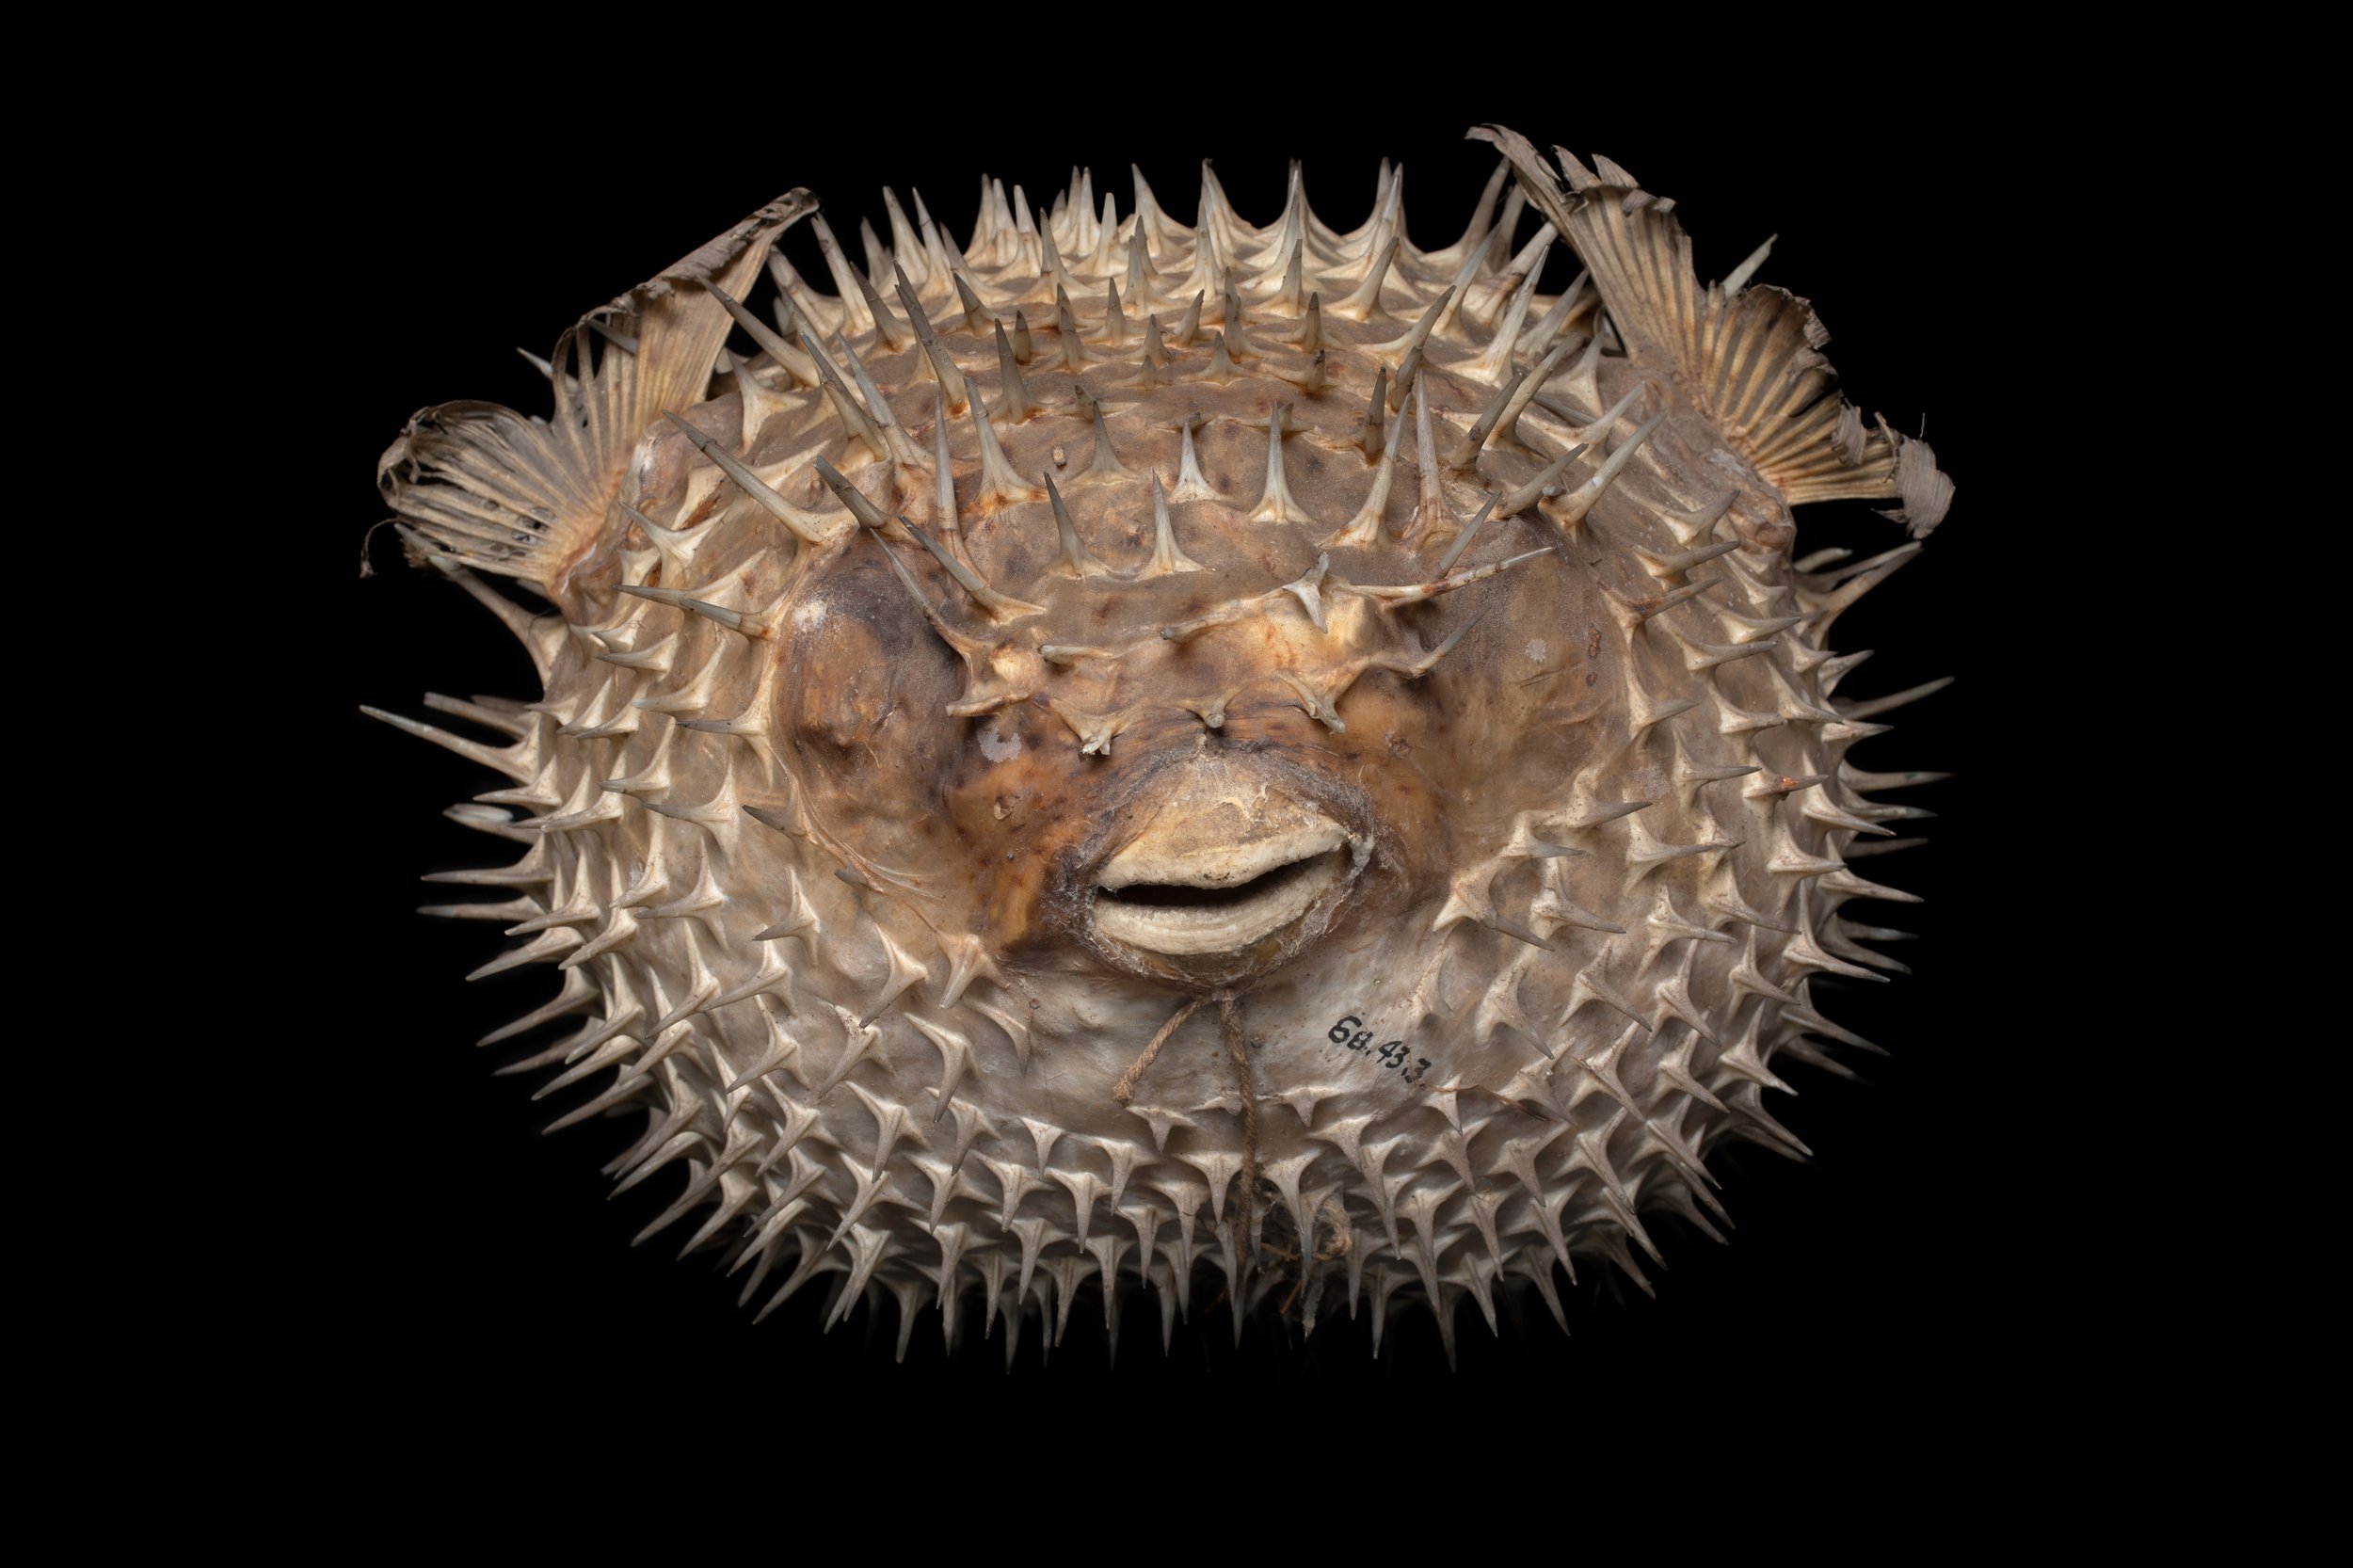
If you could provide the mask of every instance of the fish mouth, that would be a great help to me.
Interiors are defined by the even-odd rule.
[[[1337,823],[1324,820],[1268,839],[1209,855],[1168,855],[1148,842],[1131,846],[1107,863],[1098,878],[1093,920],[1101,936],[1134,949],[1176,958],[1239,952],[1294,924],[1349,870],[1348,836]]]
[[[1371,856],[1372,836],[1345,793],[1274,758],[1195,756],[1156,772],[1139,792],[1108,810],[1105,849],[1079,873],[1084,920],[1096,950],[1121,967],[1150,974],[1220,984],[1284,963],[1327,929]]]

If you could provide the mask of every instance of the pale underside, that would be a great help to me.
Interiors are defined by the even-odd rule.
[[[1812,312],[1779,291],[1696,283],[1679,224],[1615,165],[1554,174],[1503,132],[1519,182],[1492,184],[1467,233],[1433,251],[1405,237],[1401,169],[1353,233],[1318,221],[1302,191],[1263,229],[1243,222],[1207,181],[1196,226],[1177,224],[1144,190],[1126,217],[1078,177],[1043,217],[992,184],[968,248],[895,201],[855,258],[826,231],[827,295],[774,258],[766,310],[749,304],[773,239],[809,207],[789,197],[620,302],[557,352],[553,424],[467,405],[421,415],[384,465],[413,549],[499,609],[539,664],[543,701],[433,700],[509,744],[441,739],[510,780],[451,815],[526,848],[514,867],[456,876],[511,895],[452,912],[507,920],[522,943],[490,968],[555,965],[558,995],[497,1037],[569,1023],[522,1064],[602,1088],[564,1120],[638,1116],[617,1176],[683,1182],[660,1222],[721,1248],[767,1304],[821,1281],[835,1307],[895,1296],[904,1336],[929,1304],[952,1342],[968,1295],[1014,1337],[1032,1311],[1058,1332],[1083,1293],[1112,1321],[1141,1286],[1165,1333],[1212,1278],[1235,1315],[1385,1312],[1398,1290],[1433,1304],[1450,1345],[1456,1307],[1525,1284],[1560,1314],[1556,1271],[1601,1256],[1639,1279],[1646,1211],[1720,1215],[1705,1159],[1730,1137],[1803,1152],[1762,1103],[1781,1062],[1862,1043],[1815,1008],[1818,976],[1881,977],[1849,902],[1892,896],[1846,866],[1912,811],[1865,797],[1924,776],[1866,775],[1843,760],[1880,703],[1842,702],[1832,620],[1920,548],[1792,565],[1787,502],[1881,495],[1925,536],[1950,496],[1926,447],[1866,426],[1833,392]],[[492,594],[466,566],[532,581],[561,611],[534,617]],[[1538,292],[1544,259],[1564,242],[1590,271],[1561,296]]]

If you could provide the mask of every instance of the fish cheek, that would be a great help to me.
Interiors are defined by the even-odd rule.
[[[939,798],[945,824],[954,835],[985,934],[1001,955],[1038,930],[1041,900],[1058,865],[1090,830],[1087,804],[1096,793],[1096,779],[1111,767],[1107,760],[1083,756],[1062,720],[1025,701],[968,721],[954,760],[943,776]]]
[[[1383,849],[1390,856],[1406,889],[1426,889],[1443,882],[1449,841],[1447,827],[1449,790],[1432,771],[1449,769],[1474,742],[1453,728],[1453,711],[1438,698],[1429,678],[1411,683],[1385,672],[1375,672],[1360,681],[1347,702],[1348,733],[1335,738],[1346,760],[1345,777],[1365,792],[1384,830]]]

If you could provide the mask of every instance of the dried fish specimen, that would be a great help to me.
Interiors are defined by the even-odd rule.
[[[1842,754],[1909,694],[1847,702],[1827,637],[1839,613],[1916,553],[1952,495],[1929,451],[1839,399],[1805,302],[1750,280],[1761,255],[1703,288],[1673,209],[1609,160],[1546,162],[1512,132],[1486,131],[1506,155],[1465,234],[1428,251],[1407,238],[1401,168],[1351,233],[1314,215],[1299,171],[1271,224],[1244,222],[1209,172],[1190,227],[1137,181],[1128,215],[1080,174],[1043,210],[988,181],[971,243],[960,248],[913,195],[852,253],[797,190],[582,323],[548,363],[553,419],[458,403],[419,415],[381,467],[410,554],[479,598],[531,650],[545,689],[534,702],[430,701],[496,742],[393,719],[504,776],[453,816],[525,847],[514,865],[454,876],[504,896],[448,912],[507,921],[519,944],[488,968],[552,965],[556,995],[507,1029],[556,1085],[601,1085],[568,1120],[631,1118],[621,1182],[670,1181],[686,1247],[724,1247],[762,1309],[815,1284],[839,1316],[888,1295],[904,1339],[927,1306],[946,1332],[1062,1330],[1080,1295],[1115,1328],[1124,1304],[1149,1303],[1166,1334],[1206,1280],[1235,1316],[1369,1310],[1377,1337],[1397,1292],[1430,1303],[1449,1343],[1465,1297],[1493,1323],[1497,1289],[1532,1288],[1559,1314],[1558,1278],[1596,1258],[1640,1278],[1645,1212],[1720,1213],[1705,1158],[1726,1138],[1796,1147],[1763,1102],[1784,1065],[1865,1044],[1816,1010],[1812,979],[1881,967],[1849,905],[1896,897],[1846,864],[1911,810],[1867,798],[1925,776],[1862,774]],[[1883,497],[1912,538],[1870,560],[1794,559],[1793,504]],[[772,248],[797,222],[814,228],[832,290],[815,288]],[[1556,245],[1586,269],[1557,296],[1539,287]],[[485,576],[528,584],[552,612],[521,606]]]

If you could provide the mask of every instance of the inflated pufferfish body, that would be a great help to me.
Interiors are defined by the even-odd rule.
[[[1607,160],[1548,164],[1512,132],[1488,131],[1506,154],[1466,234],[1435,251],[1406,238],[1399,171],[1353,233],[1317,218],[1298,180],[1271,227],[1244,223],[1207,174],[1195,227],[1170,218],[1140,180],[1128,216],[1078,178],[1042,221],[991,183],[969,247],[893,199],[860,264],[813,217],[836,294],[813,290],[770,247],[816,204],[797,190],[584,322],[557,349],[552,423],[469,403],[420,414],[381,469],[410,551],[480,597],[529,647],[544,701],[432,704],[508,739],[497,746],[398,719],[511,781],[451,814],[527,847],[513,866],[451,876],[512,895],[462,912],[510,920],[521,944],[492,966],[555,965],[560,991],[501,1035],[568,1024],[532,1061],[602,1092],[566,1120],[633,1112],[643,1129],[616,1169],[684,1182],[657,1226],[686,1219],[773,1303],[828,1274],[835,1315],[888,1292],[904,1335],[932,1303],[952,1344],[969,1294],[1015,1344],[1032,1302],[1058,1334],[1083,1291],[1112,1320],[1141,1283],[1168,1331],[1209,1266],[1241,1319],[1260,1304],[1305,1320],[1369,1300],[1376,1339],[1394,1291],[1428,1300],[1447,1336],[1465,1294],[1493,1323],[1497,1288],[1530,1284],[1559,1315],[1555,1271],[1598,1256],[1637,1275],[1645,1210],[1716,1211],[1705,1157],[1727,1137],[1795,1144],[1762,1103],[1783,1055],[1818,1063],[1849,1034],[1814,1010],[1811,979],[1878,963],[1842,906],[1893,894],[1849,871],[1842,852],[1908,811],[1864,796],[1906,781],[1841,761],[1881,703],[1839,704],[1833,618],[1920,547],[1817,570],[1791,560],[1794,502],[1895,497],[1916,542],[1951,496],[1926,446],[1865,424],[1836,394],[1805,302],[1734,275],[1703,289],[1673,208]],[[1559,297],[1535,291],[1556,243],[1589,269]],[[519,609],[475,572],[526,580],[557,613]]]

